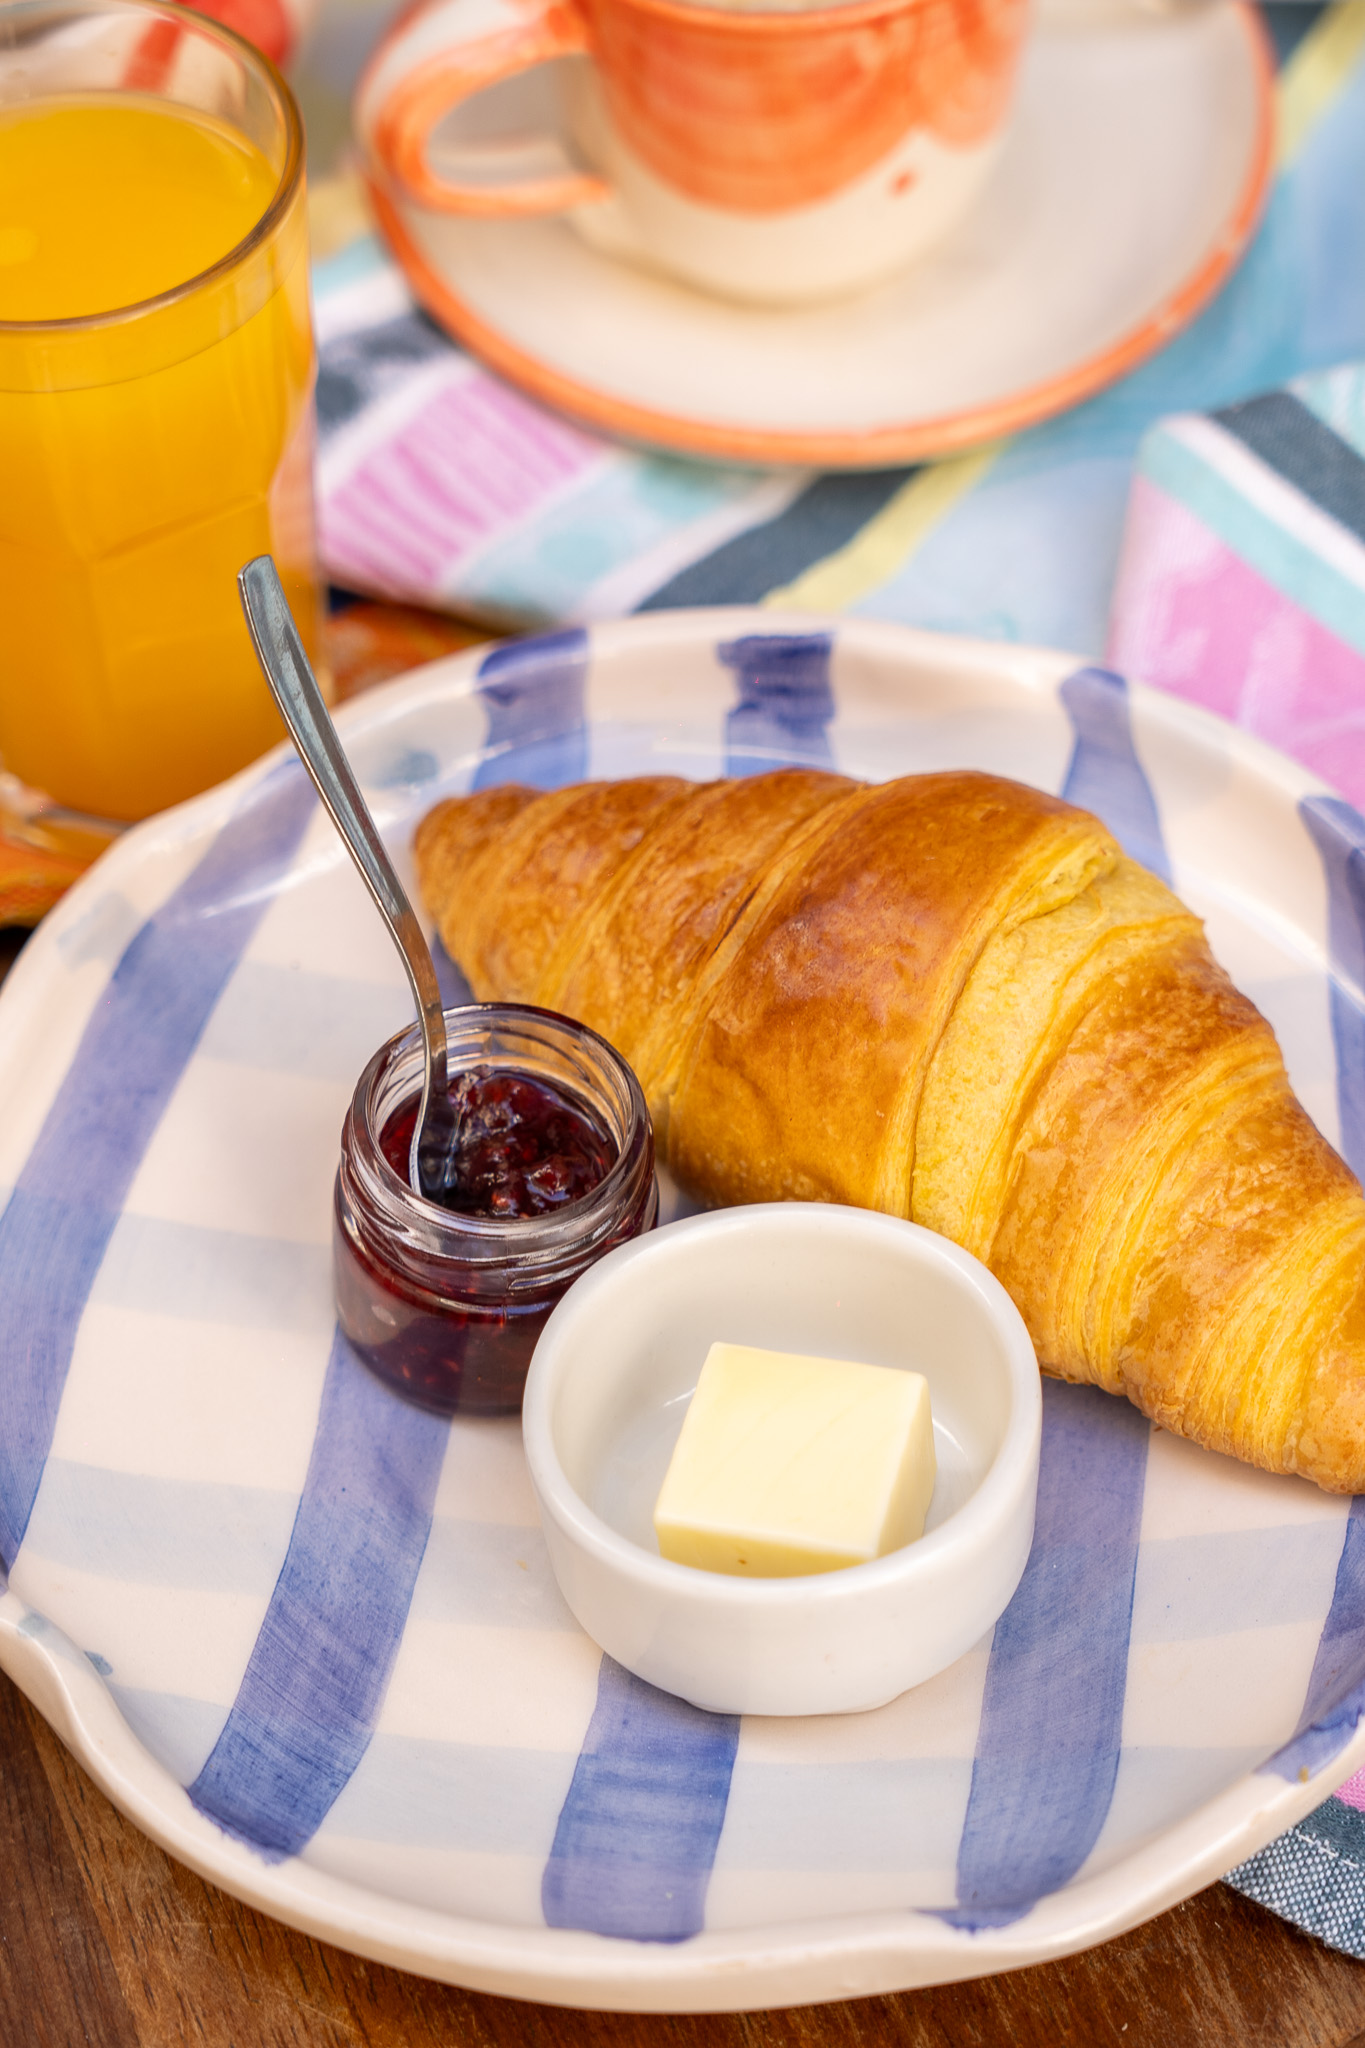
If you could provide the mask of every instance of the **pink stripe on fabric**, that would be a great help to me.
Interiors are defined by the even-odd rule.
[[[1265,581],[1185,507],[1141,475],[1134,484],[1112,611],[1107,659],[1118,670],[1213,710],[1296,758],[1356,803],[1365,805],[1365,658]]]
[[[491,378],[473,375],[441,390],[388,441],[372,452],[338,489],[324,496],[318,508],[320,549],[327,571],[335,580],[395,597],[432,601],[461,559],[496,534],[521,522],[566,481],[601,461],[601,444],[532,406]]]
[[[1365,1768],[1358,1772],[1337,1792],[1336,1796],[1357,1811],[1365,1812]]]

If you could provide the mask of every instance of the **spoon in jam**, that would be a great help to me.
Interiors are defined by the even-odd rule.
[[[444,1009],[431,952],[358,786],[311,667],[272,558],[265,554],[249,562],[238,574],[239,591],[257,656],[301,759],[373,899],[403,959],[417,1011],[424,1052],[423,1086],[408,1155],[408,1179],[415,1192],[436,1200],[447,1185],[449,1163],[458,1146],[458,1122],[450,1094]]]

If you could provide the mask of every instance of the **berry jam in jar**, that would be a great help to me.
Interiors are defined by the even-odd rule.
[[[363,1072],[345,1122],[335,1194],[334,1271],[338,1321],[352,1345],[375,1373],[419,1404],[446,1413],[506,1413],[518,1410],[532,1351],[549,1313],[573,1280],[604,1253],[653,1226],[658,1209],[652,1132],[639,1084],[627,1065],[597,1033],[552,1012],[515,1004],[484,1004],[446,1012],[451,1088],[460,1126],[439,1202],[417,1194],[407,1182],[407,1158],[423,1078],[421,1047],[415,1028],[388,1041]]]
[[[585,1104],[549,1082],[522,1071],[478,1066],[455,1074],[448,1090],[457,1117],[457,1139],[447,1158],[444,1190],[431,1196],[442,1208],[465,1214],[513,1218],[549,1214],[590,1193],[606,1176],[618,1150],[604,1122]],[[401,1180],[407,1180],[409,1155],[420,1101],[415,1095],[390,1118],[381,1132],[380,1149]]]

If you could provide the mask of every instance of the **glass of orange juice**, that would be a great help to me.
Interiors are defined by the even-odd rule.
[[[207,787],[259,755],[283,735],[239,610],[235,572],[256,554],[273,554],[311,653],[317,653],[311,488],[313,355],[308,289],[303,137],[296,104],[271,64],[232,32],[179,6],[144,0],[0,0],[0,763],[65,806],[109,819],[137,819]]]

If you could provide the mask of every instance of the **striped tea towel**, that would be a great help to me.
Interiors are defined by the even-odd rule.
[[[1365,802],[1365,361],[1298,378],[1287,387],[1211,413],[1166,418],[1148,433],[1140,449],[1112,613],[1109,658],[1117,667],[1230,718],[1300,760],[1358,804]]]
[[[1365,1960],[1365,1771],[1359,1772],[1311,1815],[1226,1876],[1226,1883],[1339,1950]]]
[[[686,595],[666,595],[689,566],[751,529],[763,529],[804,495],[810,475],[705,465],[613,444],[548,410],[497,377],[458,347],[416,306],[399,270],[373,235],[363,235],[313,270],[318,353],[318,544],[325,572],[335,584],[381,598],[438,607],[511,630],[570,624],[628,613],[651,602],[687,603]],[[906,476],[902,469],[880,491],[864,477],[830,480],[855,498],[854,532]],[[838,521],[808,544],[820,556],[849,536]],[[790,559],[786,552],[768,583],[785,581]]]

